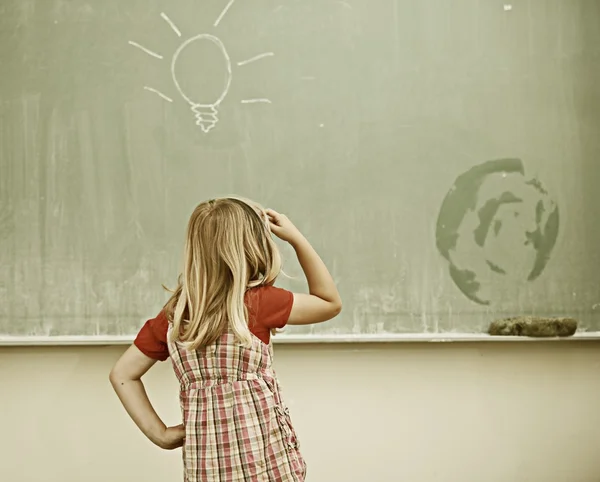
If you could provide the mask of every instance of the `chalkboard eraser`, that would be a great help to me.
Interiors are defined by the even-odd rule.
[[[512,317],[493,321],[490,325],[488,333],[495,336],[516,336],[546,338],[553,337],[568,337],[574,335],[577,329],[578,323],[574,318],[560,317],[547,317],[522,316],[518,317]]]

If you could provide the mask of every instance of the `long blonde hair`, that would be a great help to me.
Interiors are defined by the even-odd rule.
[[[273,284],[281,270],[281,259],[279,251],[271,236],[267,215],[262,207],[253,201],[229,197],[206,201],[198,205],[192,214],[188,224],[184,254],[184,267],[177,286],[165,306],[165,312],[172,323],[171,340],[184,343],[190,350],[213,344],[229,327],[241,344],[248,346],[252,341],[247,319],[248,315],[244,301],[246,290],[257,286]]]

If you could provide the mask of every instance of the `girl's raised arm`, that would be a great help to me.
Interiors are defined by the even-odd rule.
[[[342,302],[335,283],[326,266],[317,253],[308,241],[286,216],[270,209],[265,212],[269,217],[270,225],[272,232],[281,239],[288,242],[294,249],[307,280],[309,290],[309,294],[294,293],[294,299],[290,315],[287,323],[293,325],[310,324],[323,322],[333,318],[341,312]]]

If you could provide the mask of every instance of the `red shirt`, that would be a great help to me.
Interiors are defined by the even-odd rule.
[[[283,328],[288,321],[293,302],[293,294],[286,290],[272,286],[262,286],[250,290],[246,293],[245,302],[248,312],[250,331],[264,343],[269,344],[271,330],[275,328]],[[134,342],[138,349],[147,356],[153,359],[163,361],[169,357],[167,334],[169,322],[163,310],[156,317],[147,321],[139,332]]]

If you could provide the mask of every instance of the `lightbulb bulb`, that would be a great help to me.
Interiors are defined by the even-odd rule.
[[[173,81],[182,98],[189,104],[196,118],[196,125],[200,126],[203,132],[207,133],[215,126],[218,121],[218,108],[228,93],[231,82],[232,69],[231,66],[231,61],[223,43],[219,38],[209,34],[200,34],[189,39],[180,45],[172,57],[171,70]],[[175,74],[177,61],[182,51],[193,43],[201,41],[210,41],[218,47],[224,57],[226,70],[226,75],[225,84],[222,90],[214,101],[208,103],[204,101],[198,101],[198,95],[191,96],[184,92]],[[198,93],[200,97],[203,93]]]

